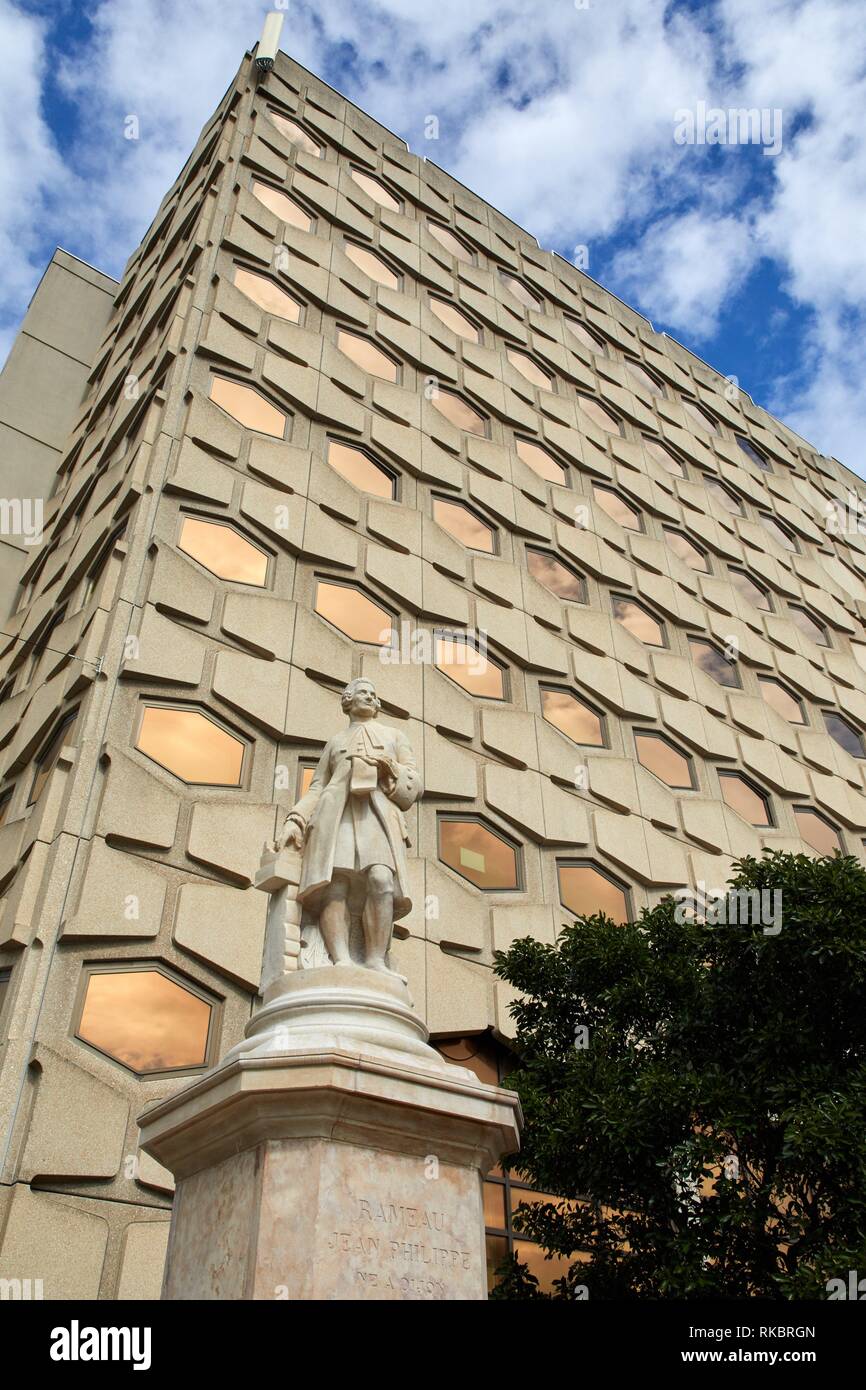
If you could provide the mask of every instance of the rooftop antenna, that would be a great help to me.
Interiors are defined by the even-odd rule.
[[[266,72],[273,68],[274,63],[278,50],[284,15],[277,11],[272,11],[266,16],[261,37],[257,46],[255,61],[257,69],[262,73]]]

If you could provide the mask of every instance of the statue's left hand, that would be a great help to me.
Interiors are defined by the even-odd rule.
[[[386,756],[377,759],[378,768],[384,791],[389,794],[393,791],[397,778],[399,769],[394,760]]]

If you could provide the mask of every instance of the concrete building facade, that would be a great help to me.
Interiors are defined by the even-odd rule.
[[[851,517],[856,482],[725,379],[281,53],[267,75],[247,56],[118,285],[58,252],[0,381],[5,501],[45,499],[41,544],[4,528],[0,750],[0,1278],[41,1280],[45,1298],[158,1298],[171,1203],[171,1176],[139,1152],[136,1116],[233,1046],[255,1006],[267,900],[250,886],[259,858],[341,719],[339,690],[357,674],[375,680],[386,720],[404,727],[421,762],[426,795],[410,815],[413,912],[400,923],[393,953],[431,1030],[448,1054],[493,1075],[496,1041],[510,1036],[509,993],[492,975],[493,951],[528,933],[551,943],[563,922],[601,907],[621,921],[684,885],[724,886],[734,857],[771,848],[862,854],[866,823],[866,539]],[[487,1212],[494,1254],[511,1243],[506,1180],[493,1175]]]

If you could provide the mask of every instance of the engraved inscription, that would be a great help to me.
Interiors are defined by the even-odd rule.
[[[361,1294],[386,1289],[410,1296],[435,1299],[447,1297],[448,1285],[444,1276],[449,1271],[471,1270],[473,1255],[450,1232],[447,1212],[435,1209],[359,1197],[351,1218],[351,1229],[333,1231],[328,1239],[329,1248],[358,1263],[354,1273],[354,1284]]]

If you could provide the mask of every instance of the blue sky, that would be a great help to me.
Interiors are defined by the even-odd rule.
[[[539,238],[540,244],[573,259],[575,247],[586,246],[592,275],[743,387],[818,447],[866,475],[866,256],[866,41],[861,0],[682,0],[439,0],[427,7],[413,0],[285,0],[284,49]],[[0,248],[6,269],[0,288],[0,356],[4,354],[45,263],[57,244],[117,276],[260,28],[267,7],[249,0],[93,0],[0,0]],[[678,143],[674,135],[688,111],[698,132],[703,109],[726,113],[716,128],[728,144]],[[766,110],[765,144],[743,142],[728,111]],[[139,118],[140,139],[124,139],[126,116]]]

